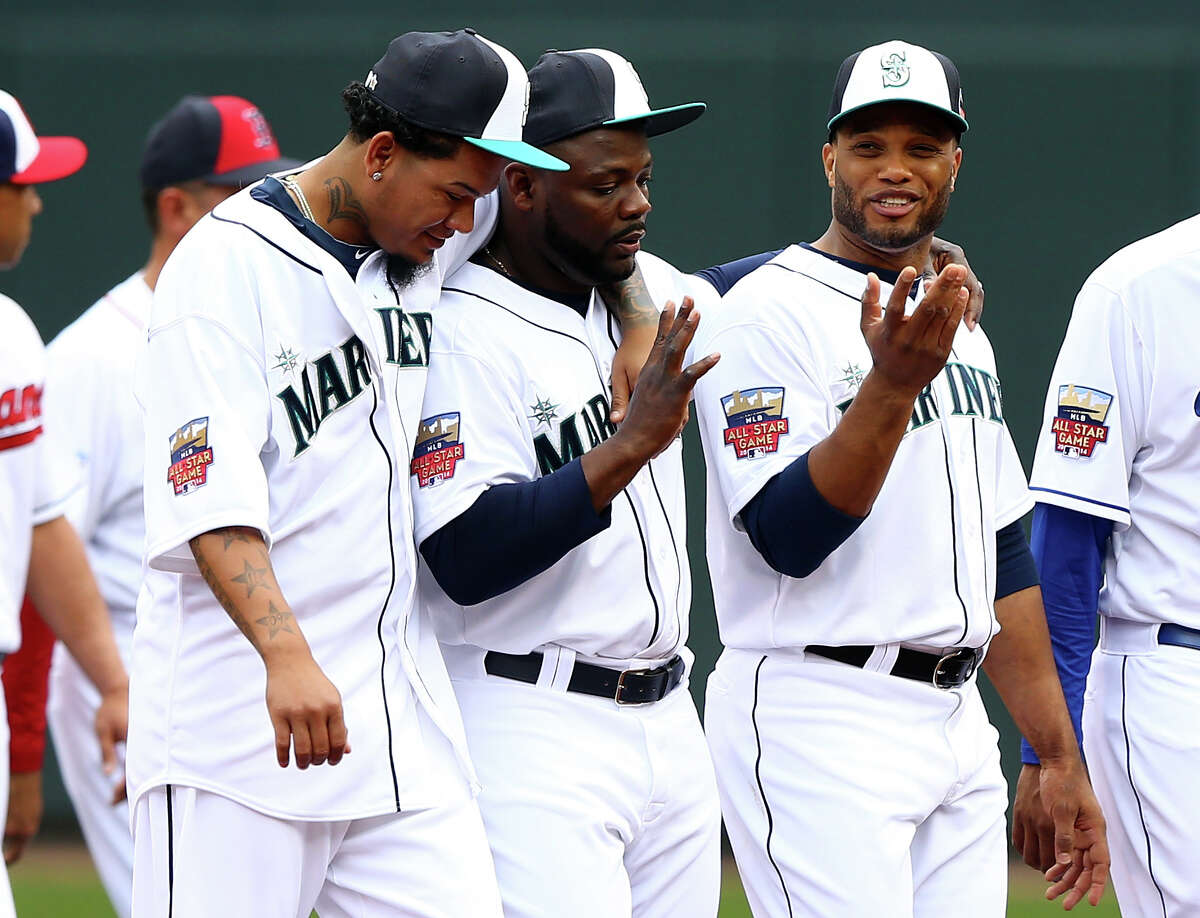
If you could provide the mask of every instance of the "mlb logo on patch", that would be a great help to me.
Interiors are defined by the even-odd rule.
[[[207,441],[208,416],[191,420],[177,430],[171,437],[171,463],[168,473],[168,479],[173,485],[175,495],[187,494],[206,484],[207,467],[213,463],[213,451]]]
[[[435,486],[453,477],[456,465],[465,455],[464,445],[459,441],[460,413],[450,412],[422,420],[418,432],[409,472],[417,477],[419,488]]]
[[[724,438],[725,444],[733,446],[737,459],[754,459],[777,451],[780,437],[788,433],[788,419],[782,415],[784,387],[766,387],[756,389],[736,391],[721,399],[727,422]]]
[[[1106,442],[1108,429],[1104,422],[1112,402],[1112,395],[1092,388],[1068,384],[1059,387],[1057,415],[1051,420],[1051,430],[1055,438],[1055,449],[1066,457],[1075,459],[1090,458],[1097,444]]]

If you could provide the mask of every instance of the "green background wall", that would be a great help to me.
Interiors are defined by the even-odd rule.
[[[146,130],[183,92],[234,93],[256,100],[273,124],[285,152],[303,159],[332,147],[343,127],[338,90],[367,71],[393,35],[411,29],[475,27],[531,64],[545,48],[608,47],[634,60],[654,104],[707,100],[710,111],[691,128],[655,141],[656,168],[649,248],[687,270],[820,235],[829,220],[828,194],[818,162],[832,77],[842,57],[869,44],[898,36],[950,54],[962,72],[969,121],[963,168],[943,235],[961,242],[987,287],[986,327],[997,351],[1009,422],[1026,464],[1030,459],[1044,388],[1075,292],[1087,274],[1115,248],[1194,213],[1200,199],[1200,8],[1193,2],[1126,4],[1114,0],[946,4],[678,2],[590,5],[571,0],[504,5],[479,1],[430,4],[208,1],[202,8],[141,0],[102,4],[65,0],[34,6],[0,1],[0,86],[19,96],[41,133],[74,133],[86,139],[92,155],[81,175],[43,189],[45,208],[22,266],[0,277],[0,289],[26,306],[47,339],[145,259],[147,240],[137,201],[137,162]],[[688,452],[693,565],[697,583],[693,625],[699,687],[718,650],[702,551],[703,460],[691,431]],[[1006,763],[1016,763],[1015,736],[999,711]],[[50,823],[69,819],[58,790],[48,800]]]

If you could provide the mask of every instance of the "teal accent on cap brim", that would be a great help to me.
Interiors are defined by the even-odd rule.
[[[569,171],[569,164],[523,141],[490,140],[468,137],[463,137],[464,140],[478,147],[506,158],[538,168],[554,171]]]
[[[649,111],[645,113],[602,122],[605,126],[638,121],[646,121],[647,125],[646,136],[655,136],[675,130],[688,124],[700,117],[706,109],[706,102],[693,102]]]
[[[853,107],[842,112],[828,122],[827,129],[831,131],[836,123],[854,112],[876,105],[892,103],[909,103],[922,105],[947,116],[959,124],[964,133],[969,130],[969,125],[965,118],[952,110],[922,99],[898,97],[889,97],[885,99],[878,99]]]

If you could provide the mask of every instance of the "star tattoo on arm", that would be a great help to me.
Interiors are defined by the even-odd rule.
[[[242,574],[232,577],[231,581],[243,584],[247,590],[247,597],[252,595],[257,588],[269,588],[266,575],[268,567],[257,568],[251,565],[248,560],[244,560],[244,569]]]
[[[289,611],[281,611],[270,601],[268,607],[268,615],[256,620],[256,623],[269,629],[268,639],[274,639],[279,632],[284,631],[290,634],[296,633],[288,626],[295,616]]]

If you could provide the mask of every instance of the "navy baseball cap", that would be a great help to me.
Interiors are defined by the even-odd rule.
[[[525,138],[529,143],[541,146],[596,128],[638,121],[644,122],[646,135],[651,137],[672,131],[696,120],[707,109],[704,102],[693,102],[657,109],[650,108],[646,92],[634,67],[627,59],[611,51],[600,49],[583,49],[565,52],[553,50],[545,52],[529,72],[531,88],[530,113],[525,126]]]
[[[80,139],[72,137],[38,137],[17,100],[7,92],[0,90],[0,181],[16,184],[38,184],[62,179],[78,171],[87,160],[87,147]]]
[[[522,140],[522,131],[529,106],[529,80],[522,65],[511,52],[468,29],[451,32],[409,32],[392,40],[385,53],[367,75],[363,83],[377,102],[403,119],[422,128],[462,138],[466,142],[506,158],[544,169],[567,171],[569,165]]]
[[[907,102],[928,106],[943,114],[958,132],[969,130],[964,108],[960,76],[956,66],[947,56],[904,41],[895,40],[867,48],[850,56],[841,64],[835,82],[827,127],[832,132],[835,124],[847,115],[873,105],[891,102]]]
[[[254,104],[240,97],[187,95],[151,128],[144,146],[139,175],[143,189],[158,189],[196,180],[219,186],[240,187],[253,183],[268,174],[296,167],[301,162],[282,156],[269,124]]]

